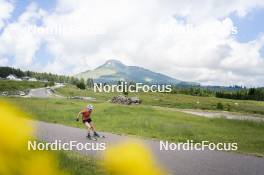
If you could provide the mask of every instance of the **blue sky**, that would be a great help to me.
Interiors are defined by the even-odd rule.
[[[231,15],[230,16],[234,24],[237,28],[238,29],[238,33],[235,37],[238,41],[243,43],[251,41],[259,38],[261,34],[264,34],[264,9],[262,8],[260,9],[256,9],[252,11],[245,17],[243,17],[243,18],[233,14]],[[260,51],[261,56],[264,57],[264,46]]]
[[[15,1],[15,10],[13,12],[12,16],[12,20],[15,20],[26,10],[27,6],[31,4],[32,2],[37,4],[37,5],[43,9],[48,10],[46,11],[51,11],[55,8],[57,1],[55,0],[19,0]]]
[[[238,29],[238,33],[236,36],[237,40],[241,42],[247,42],[255,39],[259,37],[260,35],[260,34],[264,33],[264,10],[263,8],[261,9],[256,9],[252,11],[245,17],[238,17],[238,16],[233,14],[233,15],[230,16],[235,25]]]
[[[65,1],[47,0],[2,0],[10,3],[14,8],[11,12],[7,10],[4,15],[0,13],[0,65],[11,66],[26,69],[71,75],[88,69],[92,69],[102,64],[107,60],[115,58],[126,64],[144,67],[182,80],[193,81],[208,85],[247,85],[264,86],[264,21],[264,0],[253,0],[249,3],[242,0],[229,0],[233,3],[218,2],[220,0],[212,0],[201,6],[204,0],[192,0],[188,1],[174,0],[158,0],[150,4],[149,0],[134,1],[130,0],[102,0],[98,1],[88,0],[69,0]],[[69,33],[58,35],[48,35],[48,36],[25,32],[25,28],[32,25],[46,30],[58,27],[65,29],[75,28]],[[194,24],[205,31],[181,31],[187,28],[188,23]],[[232,27],[237,27],[238,35],[230,36],[227,31]],[[17,21],[22,14],[27,14],[24,21]],[[37,4],[36,8],[29,10],[28,7],[33,3]],[[98,34],[88,32],[97,30],[105,32]],[[40,13],[39,9],[45,10],[45,14]]]

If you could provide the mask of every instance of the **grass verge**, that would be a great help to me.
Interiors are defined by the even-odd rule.
[[[96,160],[93,158],[87,156],[81,155],[79,153],[68,151],[60,151],[55,153],[56,154],[59,165],[59,168],[68,173],[72,175],[104,175],[106,174],[98,164]]]

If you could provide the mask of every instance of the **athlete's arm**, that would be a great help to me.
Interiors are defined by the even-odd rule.
[[[78,122],[79,118],[79,117],[82,112],[83,111],[80,111],[77,116],[76,119]]]

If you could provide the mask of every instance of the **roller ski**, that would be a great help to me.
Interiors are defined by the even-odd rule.
[[[105,138],[105,136],[104,135],[100,135],[96,132],[94,132],[94,138]]]
[[[97,138],[96,137],[92,137],[89,133],[86,137],[87,139],[93,141],[97,141]]]

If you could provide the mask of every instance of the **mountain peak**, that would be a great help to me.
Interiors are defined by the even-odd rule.
[[[108,60],[104,63],[107,64],[122,64],[123,66],[123,63],[121,61],[113,59],[109,59],[111,60]]]
[[[107,61],[102,65],[100,66],[96,69],[101,68],[106,68],[115,69],[124,68],[125,66],[121,61],[113,59],[111,59]]]
[[[93,70],[86,72],[75,75],[77,76],[75,77],[87,79],[88,78],[93,78],[94,82],[98,82],[102,83],[106,82],[108,83],[120,81],[135,82],[153,84],[192,84],[192,83],[181,81],[165,75],[143,68],[135,66],[128,66],[122,63],[121,61],[113,59],[111,59],[107,61],[102,65]]]

